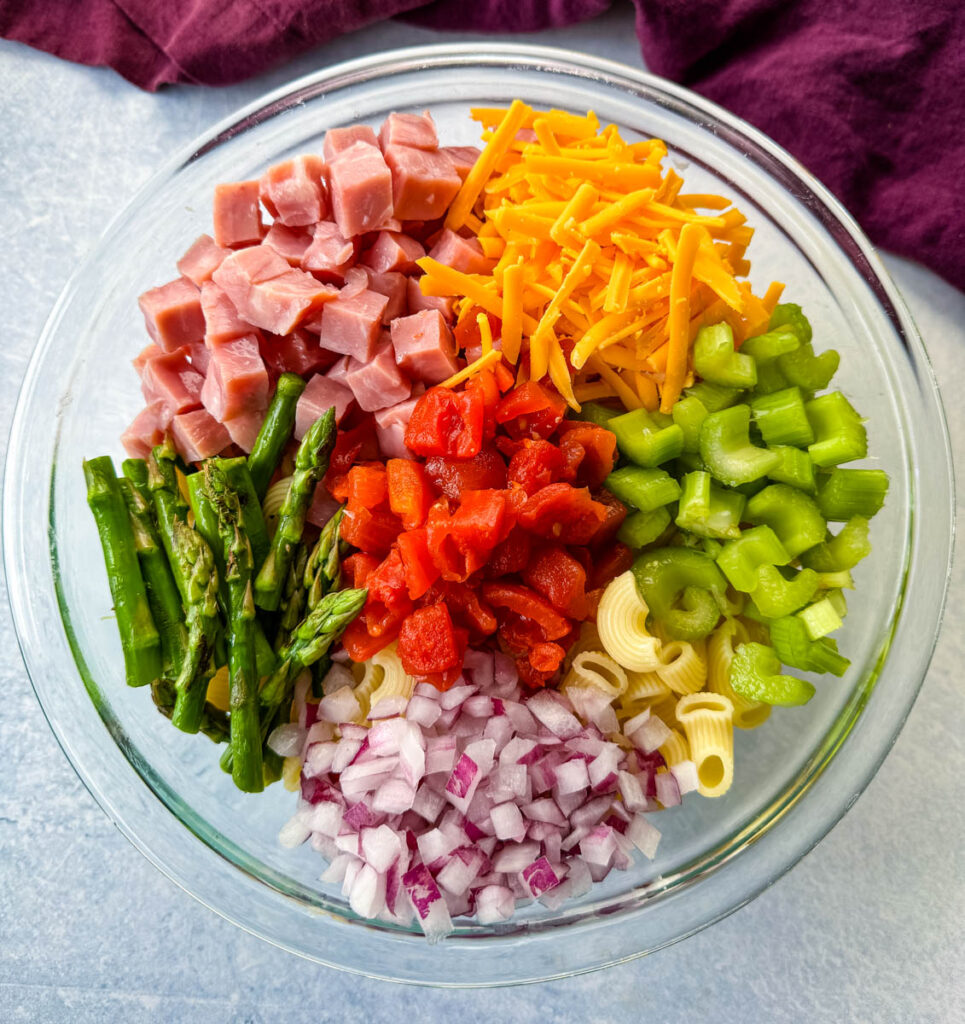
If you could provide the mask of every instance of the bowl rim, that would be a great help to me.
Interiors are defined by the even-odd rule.
[[[473,63],[483,66],[504,66],[512,61],[536,71],[540,62],[551,62],[568,75],[603,78],[611,86],[615,77],[669,96],[733,129],[802,181],[840,226],[868,264],[884,312],[898,319],[900,332],[906,336],[932,389],[939,433],[950,501],[944,535],[947,539],[947,566],[951,563],[954,529],[954,478],[948,432],[934,375],[913,320],[876,251],[848,212],[795,158],[747,122],[683,87],[621,63],[561,48],[512,43],[491,43],[483,54],[473,43],[439,44],[398,49],[338,63],[292,80],[241,107],[174,154],[114,216],[98,240],[67,281],[48,318],[24,376],[10,432],[3,501],[4,564],[8,579],[15,579],[20,568],[14,481],[21,471],[20,441],[28,398],[59,323],[86,268],[103,254],[129,211],[141,205],[158,183],[224,140],[256,114],[270,119],[274,105],[323,83],[344,79],[377,69],[383,73],[444,68],[449,63]],[[837,823],[874,775],[900,731],[923,682],[941,626],[948,584],[946,571],[938,596],[934,626],[926,640],[915,685],[909,688],[890,730],[852,797],[823,815],[819,829],[772,873],[765,876],[738,901],[664,943],[601,963],[531,978],[494,983],[509,984],[566,976],[629,960],[687,936],[738,909],[787,871]],[[19,645],[31,683],[54,735],[81,781],[132,844],[161,871],[192,896],[230,921],[288,950],[330,966],[390,980],[436,985],[440,982],[373,973],[315,956],[256,930],[224,906],[217,906],[194,890],[190,882],[165,864],[113,807],[109,795],[100,790],[71,752],[71,744],[59,725],[50,718],[31,668],[31,655],[25,642],[27,610],[23,593],[7,590]],[[901,620],[901,601],[893,615],[893,632]],[[156,793],[151,792],[166,813],[178,820]],[[220,854],[232,870],[244,870]],[[791,803],[810,792],[807,785]],[[71,652],[77,661],[77,652],[71,639]],[[783,813],[768,823],[767,832]],[[909,538],[909,559],[914,546]],[[209,852],[219,854],[205,842]]]

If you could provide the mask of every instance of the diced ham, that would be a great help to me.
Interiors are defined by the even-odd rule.
[[[182,276],[187,278],[200,288],[204,282],[208,281],[226,256],[230,254],[231,250],[218,245],[208,234],[202,234],[189,248],[177,263],[177,269]]]
[[[261,409],[243,413],[236,417],[224,420],[224,425],[232,442],[242,449],[246,454],[251,452],[260,429],[265,417],[265,409]]]
[[[204,320],[204,342],[206,346],[213,347],[251,332],[251,326],[240,317],[235,307],[223,289],[213,281],[203,283],[201,290],[201,304]]]
[[[312,155],[304,155],[270,167],[261,178],[259,188],[261,201],[275,220],[288,227],[301,227],[317,223],[327,212],[327,200],[324,179],[324,163],[320,157]]]
[[[393,176],[381,152],[377,147],[361,142],[355,142],[339,154],[329,167],[332,206],[335,220],[343,236],[350,237],[379,228],[393,215]]]
[[[206,409],[202,408],[176,416],[171,422],[171,429],[175,446],[186,462],[195,462],[217,455],[230,443],[230,436],[222,423],[218,422]]]
[[[243,182],[220,184],[215,187],[213,216],[214,240],[217,245],[233,249],[254,245],[261,240],[265,232],[259,209],[259,183],[256,179]]]
[[[355,259],[355,247],[353,242],[345,238],[335,223],[328,221],[322,221],[315,225],[311,242],[301,257],[301,265],[303,269],[311,271],[319,279],[329,283],[341,284],[344,280],[344,275]]]
[[[362,263],[377,273],[384,273],[392,271],[399,271],[406,274],[418,272],[418,268],[415,261],[425,256],[426,252],[421,243],[407,235],[388,231],[381,231],[362,258]]]
[[[492,268],[492,261],[486,258],[478,241],[474,238],[464,238],[446,227],[441,233],[429,253],[430,257],[461,272],[473,274],[488,274]]]
[[[148,290],[139,297],[138,301],[149,335],[164,351],[172,351],[196,341],[202,340],[204,333],[204,319],[202,314],[199,289],[189,280],[183,277],[161,286]]]
[[[191,364],[201,375],[205,375],[210,361],[210,351],[205,344],[196,342],[189,345],[189,352]]]
[[[221,421],[237,417],[242,414],[266,409],[268,395],[268,375],[260,354],[257,335],[251,334],[226,342],[212,350],[211,360],[201,393],[201,399],[206,410],[217,419]]]
[[[407,400],[390,407],[377,411],[374,415],[377,435],[382,453],[385,458],[411,458],[412,454],[404,442],[404,434],[419,397],[413,397]]]
[[[385,161],[391,171],[392,192],[395,216],[401,220],[432,220],[443,215],[461,186],[461,179],[454,169],[451,160],[445,153],[428,151],[406,146],[389,146],[385,154]]]
[[[188,360],[189,349],[185,347],[170,353],[161,353],[145,362],[141,376],[141,386],[146,402],[150,404],[158,400],[164,403],[169,417],[200,407],[202,386],[205,378]]]
[[[148,345],[132,360],[132,364],[139,376],[142,376],[144,366],[146,365],[147,361],[163,353],[163,350],[153,342]]]
[[[393,320],[391,327],[391,336],[396,360],[400,368],[411,376],[431,384],[437,384],[445,380],[458,370],[455,360],[455,349],[452,332],[439,310],[427,310]]]
[[[377,273],[370,271],[368,275],[368,288],[373,291],[386,296],[388,301],[382,317],[382,323],[387,326],[397,317],[404,315],[407,310],[407,279],[402,273],[394,272]]]
[[[375,411],[397,404],[410,396],[411,386],[409,381],[401,372],[396,362],[393,346],[387,341],[382,344],[373,358],[365,363],[353,359],[346,377],[346,381],[360,407],[367,412]]]
[[[331,129],[326,133],[323,144],[323,154],[325,162],[330,164],[343,152],[357,142],[362,142],[374,147],[378,147],[378,141],[374,131],[369,125],[353,125]]]
[[[316,374],[308,382],[297,403],[294,433],[296,439],[301,440],[315,421],[331,407],[335,408],[336,423],[340,422],[354,399],[352,391],[347,387],[321,374]]]
[[[335,355],[321,348],[316,335],[305,329],[300,328],[287,335],[281,336],[269,334],[264,337],[260,346],[262,356],[274,377],[286,372],[294,373],[304,378],[328,368],[336,359]]]
[[[345,300],[350,299],[368,288],[369,284],[369,276],[366,268],[358,267],[354,267],[346,271],[345,282],[339,294],[339,298]]]
[[[451,146],[449,147],[441,147],[439,151],[448,155],[457,174],[464,180],[481,154],[481,150],[474,146]]]
[[[322,528],[331,518],[339,508],[339,503],[333,499],[325,486],[319,485],[315,489],[312,502],[306,514],[306,521]]]
[[[265,282],[286,273],[290,268],[288,264],[272,247],[264,245],[256,245],[234,253],[228,257],[213,275],[213,279],[234,299],[231,286],[244,286]]]
[[[121,436],[121,442],[130,458],[147,458],[152,448],[162,443],[171,418],[163,400],[155,400],[140,412]]]
[[[403,145],[425,150],[434,150],[438,148],[438,136],[434,122],[428,110],[421,115],[391,112],[382,124],[379,134],[379,143],[383,150],[392,145]]]
[[[289,227],[279,222],[275,222],[269,229],[265,237],[263,244],[271,248],[286,260],[290,266],[299,267],[304,256],[312,241],[312,234],[307,230],[299,228]]]
[[[419,278],[409,278],[407,282],[407,299],[408,309],[410,314],[426,310],[435,310],[441,313],[448,323],[452,323],[454,319],[454,301],[452,297],[446,296],[427,296],[423,294],[419,282]]]
[[[321,318],[319,341],[322,347],[338,353],[352,356],[362,362],[372,359],[381,326],[382,316],[388,302],[387,297],[367,289],[346,298],[339,297],[326,305]]]
[[[329,369],[326,374],[329,379],[341,384],[348,386],[346,380],[347,374],[350,368],[350,356],[341,356]]]

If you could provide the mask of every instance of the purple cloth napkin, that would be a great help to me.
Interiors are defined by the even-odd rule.
[[[965,290],[965,204],[958,189],[965,168],[965,5],[959,0],[661,0],[636,0],[637,31],[648,68],[702,93],[752,123],[787,148],[843,201],[877,245],[924,263]],[[0,5],[0,34],[76,62],[110,66],[136,85],[151,90],[177,81],[220,86],[248,78],[303,50],[370,23],[394,16],[439,29],[503,32],[530,31],[587,20],[607,10],[612,0],[281,0],[8,0]]]

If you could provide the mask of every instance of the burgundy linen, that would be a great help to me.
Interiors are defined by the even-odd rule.
[[[965,203],[960,198],[959,181],[965,170],[965,5],[955,0],[659,0],[636,0],[637,29],[648,68],[698,91],[751,122],[787,148],[842,200],[877,244],[926,264],[965,290]],[[0,34],[80,63],[110,66],[138,86],[151,90],[177,81],[218,86],[240,81],[315,45],[378,20],[396,16],[439,29],[504,32],[529,31],[591,19],[611,6],[611,0],[332,0],[6,0],[0,4]]]

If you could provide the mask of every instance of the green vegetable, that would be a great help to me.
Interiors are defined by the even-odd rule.
[[[627,516],[620,528],[616,538],[622,543],[633,549],[640,549],[652,543],[662,536],[671,523],[671,514],[665,506],[649,511],[640,511],[634,512]]]
[[[752,400],[751,407],[755,422],[764,440],[767,445],[789,445],[804,447],[814,442],[814,435],[807,416],[804,402],[800,389],[793,387],[780,390],[767,395],[761,395]]]
[[[645,468],[633,465],[628,465],[613,471],[604,482],[604,486],[625,504],[645,512],[649,512],[668,504],[677,499],[681,491],[679,483],[664,470],[656,468]]]
[[[697,471],[686,474],[683,480],[683,492],[679,502],[676,525],[696,536],[704,538],[729,539],[741,536],[739,527],[747,498],[742,493],[716,486],[708,473]]]
[[[230,726],[227,715],[210,703],[204,703],[199,731],[216,743],[226,742],[229,737]],[[167,718],[172,718],[176,697],[174,682],[161,678],[151,684],[152,699],[160,712]]]
[[[820,481],[818,488],[817,503],[825,518],[838,521],[845,521],[855,516],[870,518],[878,512],[883,505],[889,484],[889,477],[884,471],[876,469],[847,469],[835,468]]]
[[[582,405],[579,418],[584,421],[606,427],[613,418],[620,414],[619,410],[596,402],[587,402]]]
[[[838,629],[842,626],[842,619],[834,604],[829,598],[825,597],[809,605],[796,613],[806,627],[808,635],[811,640],[817,640]]]
[[[238,495],[241,504],[245,528],[251,544],[256,573],[260,568],[270,549],[271,543],[263,515],[260,498],[254,485],[246,459],[242,457],[218,460],[221,467],[230,485]]]
[[[800,346],[801,342],[798,336],[792,331],[780,329],[776,329],[746,340],[741,347],[741,353],[754,358],[758,366],[758,373],[761,369],[761,365],[772,362],[780,356],[795,350]]]
[[[667,547],[648,552],[638,557],[632,567],[637,587],[652,616],[673,638],[692,641],[708,635],[719,621],[726,596],[726,583],[713,559],[699,550],[682,547]]]
[[[780,663],[774,649],[762,644],[752,642],[741,644],[736,650],[731,664],[729,682],[734,691],[747,699],[772,705],[793,706],[805,704],[813,697],[815,690],[809,682],[780,674]]]
[[[672,410],[673,422],[682,428],[684,436],[684,453],[697,453],[699,449],[699,439],[700,427],[709,411],[695,394],[680,398]]]
[[[795,614],[773,620],[769,625],[771,641],[777,656],[785,665],[805,671],[820,673],[829,672],[836,676],[843,676],[850,665],[850,660],[839,654],[827,638],[816,641],[810,639],[804,622]]]
[[[758,570],[758,578],[757,585],[752,593],[753,601],[762,615],[769,619],[789,615],[806,605],[813,597],[818,588],[818,574],[809,569],[803,569],[791,578],[787,578],[773,565],[761,565]]]
[[[826,467],[866,457],[867,453],[867,437],[861,418],[841,392],[836,391],[825,394],[806,403],[807,415],[815,435],[815,441],[807,447],[815,466]]]
[[[678,456],[683,450],[683,430],[675,424],[667,426],[661,425],[657,415],[649,413],[642,408],[611,418],[605,426],[614,432],[620,452],[638,466],[653,467]]]
[[[134,687],[149,684],[160,676],[162,668],[161,645],[159,634],[152,617],[145,585],[141,572],[130,517],[110,457],[104,456],[84,461],[83,465],[87,489],[87,500],[95,520],[103,551],[124,659],[127,684]]]
[[[313,424],[304,437],[296,454],[294,470],[288,493],[279,513],[279,519],[269,553],[255,581],[255,599],[259,606],[270,611],[279,608],[282,589],[297,546],[301,539],[306,515],[318,482],[325,474],[336,436],[335,409],[331,408]]]
[[[758,582],[758,570],[763,565],[785,565],[792,559],[770,526],[762,525],[742,532],[740,538],[726,542],[716,560],[718,565],[735,589],[745,593],[752,593]]]
[[[815,501],[802,491],[784,484],[771,484],[748,500],[743,517],[752,524],[770,526],[777,535],[789,556],[794,559],[804,551],[822,542],[826,533],[826,523]]]
[[[869,538],[869,524],[867,519],[857,516],[850,519],[838,534],[802,554],[801,559],[802,564],[819,572],[837,572],[851,569],[871,552],[871,546]]]
[[[306,567],[308,562],[309,552],[304,544],[299,544],[288,573],[282,595],[278,627],[273,647],[277,653],[288,643],[292,631],[303,618],[307,595],[303,580]]]
[[[294,429],[297,402],[306,385],[303,379],[292,373],[284,373],[279,377],[275,391],[247,462],[253,485],[259,503],[263,500],[271,479]]]
[[[146,462],[142,459],[136,459],[128,458],[123,461],[121,465],[122,474],[138,491],[151,510],[153,517],[153,501],[148,484],[148,471]]]
[[[783,303],[777,305],[772,313],[769,323],[769,331],[781,330],[785,333],[790,332],[796,336],[800,344],[810,343],[812,339],[812,329],[810,324],[799,305],[792,303]]]
[[[789,385],[798,386],[803,390],[810,392],[821,390],[827,387],[837,370],[840,362],[839,352],[832,350],[828,350],[816,356],[810,343],[804,343],[795,351],[779,356],[776,362],[776,367]]]
[[[173,550],[173,532],[175,522],[187,523],[188,506],[179,489],[176,467],[178,455],[169,436],[161,445],[155,447],[147,461],[148,485],[153,501],[158,530],[176,583],[183,600],[185,596],[184,581],[180,576]]]
[[[325,595],[339,588],[341,581],[341,559],[347,554],[348,545],[340,540],[340,526],[345,511],[343,506],[337,510],[324,526],[303,570],[303,585],[307,592],[307,605],[309,610],[313,610]]]
[[[807,452],[794,447],[782,445],[776,445],[769,449],[779,456],[779,462],[768,472],[768,477],[772,480],[792,486],[811,494],[815,493],[817,487],[813,462]]]
[[[707,381],[696,383],[685,391],[686,396],[697,398],[709,413],[713,413],[734,405],[739,399],[742,393],[740,389],[716,385]]]
[[[750,408],[742,404],[708,415],[700,428],[700,456],[714,477],[723,484],[733,487],[756,480],[766,475],[780,461],[774,453],[753,445],[749,439]]]
[[[694,345],[693,354],[695,372],[705,381],[727,387],[745,389],[754,387],[757,381],[757,369],[755,361],[751,356],[735,351],[733,332],[729,324],[724,322],[702,327],[698,332]]]

